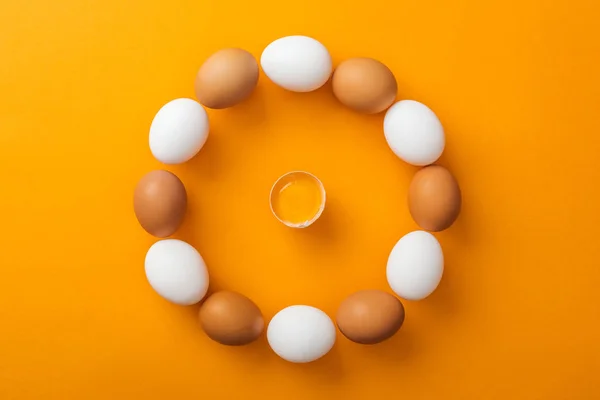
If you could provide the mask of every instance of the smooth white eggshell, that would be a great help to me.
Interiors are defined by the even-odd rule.
[[[445,136],[443,126],[434,112],[425,105],[419,102],[411,100],[402,100],[391,106],[386,113],[384,120],[384,132],[387,143],[395,154],[407,163],[418,166],[424,166],[434,163],[441,155],[445,146]]]
[[[145,270],[147,279],[151,286],[160,296],[173,303],[183,305],[191,305],[199,302],[206,294],[209,284],[209,278],[205,262],[197,250],[186,242],[175,239],[165,239],[154,243],[147,252],[145,260]]]
[[[444,261],[442,249],[437,239],[428,232],[420,230],[408,233],[397,242],[390,254],[387,265],[387,280],[392,290],[399,296],[408,300],[420,300],[430,295],[437,287],[443,275]]]
[[[149,140],[150,149],[156,159],[166,164],[179,164],[187,161],[194,157],[204,145],[208,137],[209,129],[209,123],[206,111],[198,102],[187,98],[181,98],[170,101],[162,107],[155,116],[150,127]]]
[[[265,48],[261,56],[261,66],[267,77],[277,85],[285,89],[296,92],[308,92],[318,89],[326,83],[332,72],[332,60],[330,54],[323,44],[313,38],[305,36],[287,36],[274,41]]]
[[[307,363],[318,359],[328,353],[335,343],[336,337],[336,330],[334,324],[327,314],[317,308],[304,305],[294,305],[283,309],[274,316],[268,325],[267,334],[268,343],[274,352],[281,358],[294,363]]]

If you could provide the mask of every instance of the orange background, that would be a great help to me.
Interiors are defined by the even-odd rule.
[[[340,2],[216,1],[31,0],[0,5],[0,272],[0,399],[250,399],[267,398],[314,399],[600,399],[600,330],[599,205],[600,104],[598,3],[594,1],[452,0]],[[244,348],[227,348],[211,342],[197,326],[197,307],[179,307],[162,300],[145,282],[143,256],[154,240],[138,226],[132,208],[132,190],[143,173],[162,166],[148,152],[148,127],[158,108],[175,97],[193,97],[193,75],[207,55],[225,46],[240,46],[258,56],[270,41],[289,34],[308,34],[325,43],[336,62],[352,56],[370,56],[384,61],[398,77],[399,97],[420,100],[435,110],[447,130],[447,149],[440,163],[453,170],[463,189],[464,211],[452,229],[437,235],[446,253],[446,272],[438,290],[423,302],[406,302],[407,319],[400,333],[387,343],[368,347],[353,344],[341,336],[330,354],[311,365],[293,365],[277,359],[264,339]],[[333,316],[343,297],[362,288],[387,289],[384,264],[396,240],[416,227],[406,208],[407,187],[415,169],[398,160],[384,143],[381,116],[361,116],[340,107],[327,87],[312,94],[293,94],[280,90],[263,76],[251,100],[233,109],[210,112],[211,132],[206,146],[192,162],[172,168],[188,187],[190,208],[183,227],[176,235],[197,247],[209,266],[212,287],[242,291],[257,302],[268,319],[286,305],[301,303],[318,306]],[[273,219],[268,206],[269,187],[279,175],[294,168],[313,172],[325,183],[329,202],[321,220],[309,230],[293,232]]]

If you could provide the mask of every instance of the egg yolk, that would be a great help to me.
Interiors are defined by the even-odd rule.
[[[282,220],[295,225],[306,223],[315,217],[319,211],[323,200],[322,190],[319,182],[313,176],[303,173],[292,173],[285,176],[279,180],[273,189],[271,201],[274,213]]]

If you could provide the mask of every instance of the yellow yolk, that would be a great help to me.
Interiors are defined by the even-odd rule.
[[[273,189],[271,199],[273,210],[280,219],[293,224],[301,224],[309,221],[315,217],[319,211],[323,200],[322,192],[320,184],[315,178],[307,174],[301,172],[288,174],[278,181]]]

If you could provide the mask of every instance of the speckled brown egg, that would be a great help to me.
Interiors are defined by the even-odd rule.
[[[394,335],[400,328],[404,321],[405,313],[404,308],[400,300],[388,293],[378,290],[363,290],[350,295],[343,301],[339,307],[336,318],[337,325],[342,334],[350,340],[357,343],[364,344],[375,344],[383,341]]]
[[[409,210],[415,222],[423,229],[429,231],[436,232],[444,230],[450,227],[458,217],[461,209],[461,192],[458,183],[452,174],[444,167],[437,165],[430,165],[419,170],[414,176],[409,187],[408,200],[408,204]]]
[[[195,91],[198,101],[206,107],[214,109],[221,109],[233,106],[248,98],[258,83],[259,71],[257,62],[253,55],[243,49],[229,48],[218,51],[210,56],[203,64],[199,70],[195,82]]]
[[[202,305],[200,309],[199,316],[201,325],[206,334],[213,340],[221,344],[235,346],[248,344],[257,339],[263,331],[264,327],[264,320],[261,312],[257,305],[247,297],[232,291],[220,291],[211,295]]]
[[[341,63],[336,69],[332,78],[332,87],[334,95],[341,103],[350,108],[361,113],[372,114],[382,112],[392,105],[397,95],[397,83],[393,74],[389,68],[379,61],[369,58],[351,58]]]
[[[171,172],[163,170],[156,170],[148,173],[138,182],[134,192],[134,212],[141,226],[149,233],[154,236],[162,238],[169,236],[175,232],[181,224],[185,215],[187,206],[187,196],[185,188],[183,184],[179,178]]]

